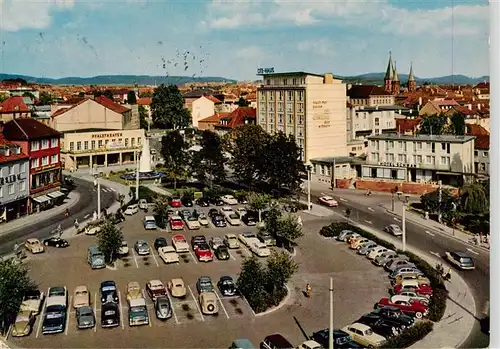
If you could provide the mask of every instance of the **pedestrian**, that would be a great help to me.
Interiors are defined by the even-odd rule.
[[[476,245],[479,245],[480,243],[480,235],[478,234],[477,233],[475,237],[476,237],[475,241],[476,239]]]
[[[484,236],[482,230],[480,233],[480,242],[483,243],[484,241]]]
[[[308,282],[306,285],[306,295],[309,299],[311,296],[312,288],[310,284]]]

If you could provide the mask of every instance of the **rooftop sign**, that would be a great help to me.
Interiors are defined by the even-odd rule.
[[[258,68],[257,71],[257,75],[268,74],[272,74],[276,73],[274,71],[274,67],[270,68]]]

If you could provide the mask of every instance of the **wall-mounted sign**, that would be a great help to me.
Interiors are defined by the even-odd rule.
[[[312,119],[318,128],[327,128],[331,127],[330,121],[331,117],[331,112],[328,108],[328,101],[321,100],[312,101],[312,107],[313,111]]]
[[[274,67],[270,68],[258,68],[257,70],[257,74],[273,74],[274,72]]]
[[[34,170],[34,172],[38,172],[54,168],[58,166],[58,164],[49,164],[51,165],[46,165],[38,168]]]
[[[0,187],[7,184],[14,183],[18,181],[25,180],[25,178],[22,178],[22,174],[18,174],[16,175],[9,175],[0,179]]]
[[[109,133],[97,134],[93,134],[91,138],[94,139],[111,138],[118,137],[122,137],[122,133],[120,132],[115,132],[113,133]]]

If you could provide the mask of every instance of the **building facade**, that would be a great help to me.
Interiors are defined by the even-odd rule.
[[[135,130],[122,130],[104,131],[64,133],[61,146],[62,160],[64,169],[69,170],[75,170],[82,167],[105,166],[132,164],[136,161],[136,152],[141,149],[142,143],[145,137],[145,133],[144,129],[137,129]]]
[[[214,97],[210,96],[203,96],[192,102],[192,123],[193,127],[197,128],[199,127],[198,122],[203,119],[215,114],[215,102],[213,101]]]
[[[263,83],[257,90],[257,123],[267,132],[271,134],[281,131],[288,135],[293,135],[301,149],[301,157],[306,163],[312,158],[330,156],[343,156],[347,154],[346,143],[346,88],[342,81],[334,78],[332,74],[321,75],[302,72],[294,72],[290,73],[263,74]]]
[[[8,97],[4,102],[0,102],[0,121],[5,123],[11,120],[19,118],[30,117],[31,115],[31,110],[24,101],[23,97],[19,96]]]
[[[476,135],[474,156],[475,170],[479,177],[489,177],[490,163],[489,155],[490,141],[490,135]]]
[[[395,97],[388,92],[381,88],[375,85],[347,85],[347,99],[349,103],[353,106],[363,106],[367,107],[386,106],[393,106],[395,103]]]
[[[24,154],[19,146],[6,140],[0,136],[0,223],[18,218],[20,216],[27,214],[28,210],[29,182],[28,170],[29,166],[29,159],[28,155]]]
[[[425,183],[435,183],[441,180],[446,185],[460,186],[474,176],[474,136],[430,135],[415,135],[413,136],[393,134],[389,135],[377,135],[368,137],[368,144],[366,164],[362,166],[362,178],[393,181],[399,181]]]

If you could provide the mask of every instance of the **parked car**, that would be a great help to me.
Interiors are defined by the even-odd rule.
[[[263,341],[260,346],[261,348],[270,349],[289,349],[294,347],[284,336],[278,333],[276,333],[265,337]]]
[[[465,253],[461,252],[445,252],[446,259],[461,270],[474,270],[475,266],[473,261],[471,257]]]
[[[167,287],[172,297],[179,298],[184,298],[186,295],[186,288],[184,282],[182,278],[173,278],[175,279],[171,279],[167,284]]]
[[[105,282],[101,282],[100,289],[100,298],[102,303],[107,303],[111,302],[118,303],[119,299],[116,284],[114,281],[103,281]]]
[[[83,285],[81,286],[77,286],[74,291],[73,296],[73,308],[77,308],[85,306],[90,306],[90,293],[87,287]]]
[[[392,225],[387,226],[383,229],[384,231],[393,235],[394,236],[402,236],[403,234],[402,230],[401,229],[398,225],[394,224],[390,224]]]
[[[431,296],[433,292],[433,290],[431,286],[425,285],[420,285],[417,280],[406,280],[401,283],[401,284],[393,286],[393,290],[394,294],[398,294],[402,292],[409,291],[414,292],[420,295],[427,296]]]
[[[222,214],[225,215],[229,214],[230,213],[234,213],[234,211],[232,207],[230,206],[224,205],[221,209]]]
[[[146,211],[148,210],[148,204],[146,200],[144,199],[140,199],[138,205],[139,203],[139,209]]]
[[[402,291],[392,297],[396,297],[400,296],[405,297],[409,297],[410,299],[414,299],[419,301],[425,304],[425,303],[429,303],[430,297],[429,295],[420,295],[413,291]]]
[[[244,207],[239,207],[237,208],[236,208],[235,212],[239,217],[240,219],[245,215],[247,214],[247,209]]]
[[[194,251],[196,249],[198,245],[202,244],[206,244],[207,242],[207,240],[205,236],[203,235],[196,235],[191,238],[191,246]]]
[[[134,205],[129,205],[124,212],[125,215],[130,215],[130,216],[135,214],[138,213],[139,209],[139,206],[136,204],[132,204]]]
[[[179,234],[178,235],[174,235],[172,238],[172,245],[177,253],[189,252],[189,246],[184,236]]]
[[[172,215],[174,216],[169,217],[169,222],[171,231],[172,230],[182,230],[184,229],[184,225],[183,221],[181,217],[177,215]]]
[[[213,208],[208,211],[208,215],[211,219],[212,218],[217,215],[221,215],[221,214],[218,209],[214,208]]]
[[[418,319],[420,319],[428,314],[428,307],[424,304],[417,301],[412,302],[408,301],[399,300],[394,303],[391,302],[389,298],[383,298],[378,302],[377,307],[384,307],[388,306],[398,308],[404,313],[408,315],[416,317]]]
[[[411,273],[399,275],[394,279],[391,282],[392,285],[402,284],[403,281],[410,280],[415,280],[417,281],[419,285],[430,285],[430,281],[423,273],[419,272],[414,272],[416,273]]]
[[[386,252],[390,251],[392,251],[382,246],[381,246],[370,252],[370,253],[366,255],[368,259],[373,260],[377,257]]]
[[[29,311],[35,316],[39,314],[40,312],[44,297],[44,293],[40,291],[35,289],[36,290],[32,290],[25,293],[20,307],[20,311]]]
[[[337,236],[336,240],[341,241],[346,241],[347,238],[353,234],[354,234],[354,232],[349,230],[342,230],[338,236]]]
[[[205,207],[209,207],[209,200],[205,198],[200,198],[195,201],[195,202],[198,206]]]
[[[231,276],[221,276],[217,284],[218,287],[222,296],[232,296],[236,295],[237,289],[236,291],[236,286]]]
[[[226,234],[224,237],[224,243],[228,248],[233,249],[238,249],[240,246],[238,239],[235,234]]]
[[[196,256],[199,262],[208,262],[213,261],[214,257],[214,254],[210,249],[209,245],[206,242],[204,243],[197,244],[195,249],[194,250]]]
[[[225,215],[225,217],[228,223],[232,226],[237,226],[241,225],[241,221],[239,217],[236,213],[231,211]]]
[[[258,216],[251,212],[248,212],[241,217],[242,222],[248,226],[254,226],[257,224],[258,220]]]
[[[398,254],[396,252],[392,251],[388,251],[388,252],[383,253],[377,257],[372,261],[373,264],[377,266],[384,266],[389,260],[398,258]]]
[[[100,231],[101,233],[102,228],[99,226],[96,226],[92,227],[86,227],[85,230],[85,234],[90,236],[97,235]]]
[[[123,240],[121,243],[121,246],[119,247],[118,254],[120,257],[127,256],[129,253],[129,249],[127,241]]]
[[[213,223],[215,227],[225,227],[227,226],[226,221],[224,216],[220,215],[216,215],[212,217],[212,223]]]
[[[177,208],[182,206],[182,203],[180,198],[178,197],[172,197],[169,202],[169,205],[174,208]]]
[[[259,231],[257,235],[257,238],[263,243],[267,246],[276,246],[276,240],[270,233],[263,231]]]
[[[394,270],[389,274],[389,278],[391,279],[395,279],[397,277],[401,275],[408,274],[417,274],[424,275],[420,270],[415,267],[407,267],[403,266],[405,267],[401,267]]]
[[[359,234],[357,233],[353,233],[349,235],[348,235],[345,240],[345,241],[349,246],[353,240],[358,239],[363,237]]]
[[[155,220],[154,216],[145,216],[143,221],[143,225],[146,231],[147,230],[156,230],[157,228],[156,220]]]
[[[26,310],[21,310],[17,315],[13,324],[12,325],[11,335],[14,337],[19,337],[28,336],[32,331],[33,326],[35,322],[35,316],[32,311]]]
[[[358,239],[352,242],[349,247],[351,248],[349,249],[357,250],[357,249],[362,247],[364,243],[366,243],[370,242],[370,240],[366,238],[360,238],[362,239]]]
[[[136,253],[140,256],[148,255],[150,254],[150,250],[149,246],[147,242],[143,240],[138,240],[135,244],[134,248],[135,248]]]
[[[45,251],[44,248],[43,244],[36,238],[30,238],[29,240],[28,238],[24,245],[27,250],[33,254],[43,253]]]
[[[184,220],[188,219],[186,218],[192,215],[191,211],[187,209],[184,209],[179,212],[180,217]]]
[[[129,326],[136,326],[147,325],[150,323],[149,318],[146,302],[144,298],[137,298],[129,301],[129,313],[128,311],[129,319]]]
[[[94,328],[96,320],[95,319],[95,315],[92,307],[90,306],[83,306],[76,309],[77,328],[82,329]]]
[[[193,201],[191,197],[186,195],[185,195],[181,198],[181,202],[184,207],[193,207]]]
[[[67,315],[67,306],[60,304],[54,304],[52,305],[48,305],[45,309],[45,315],[42,324],[42,332],[44,335],[49,334],[61,333],[65,330]]]
[[[412,267],[416,268],[416,266],[408,260],[409,259],[405,256],[407,258],[400,258],[392,260],[388,262],[384,265],[384,270],[391,272],[402,267]]]
[[[209,222],[207,216],[205,214],[201,213],[198,217],[198,222],[199,220],[200,225],[204,226],[208,226],[209,224]]]
[[[373,311],[364,315],[375,315],[388,320],[399,322],[403,328],[407,328],[412,326],[415,322],[415,318],[404,314],[399,308],[388,306],[376,309]]]
[[[173,246],[163,246],[165,247],[160,247],[158,250],[159,257],[167,264],[174,263],[179,263],[180,259],[178,254]]]
[[[246,246],[249,246],[250,243],[255,242],[256,239],[258,241],[257,235],[254,233],[249,232],[245,232],[243,233],[238,235],[238,238],[241,243]]]
[[[68,297],[67,288],[64,286],[56,286],[54,287],[50,287],[47,294],[46,305],[46,306],[53,305],[62,305],[66,308],[67,308],[68,302]]]
[[[218,314],[218,299],[214,291],[207,291],[199,294],[199,300],[201,311],[204,315],[214,315]]]
[[[396,321],[385,319],[379,316],[371,314],[365,314],[355,321],[355,322],[364,324],[368,326],[376,333],[386,338],[390,338],[399,335],[404,329],[402,324]]]
[[[355,342],[349,334],[339,329],[333,329],[333,341],[334,349],[353,349],[362,348],[364,347]],[[324,329],[313,333],[310,338],[314,340],[318,343],[324,348],[329,348],[329,329]]]
[[[120,325],[120,312],[118,304],[114,303],[106,303],[101,305],[101,327],[103,328],[116,327]]]
[[[341,329],[350,335],[357,343],[369,348],[377,347],[381,347],[386,340],[386,338],[377,334],[368,326],[363,324],[358,323],[354,323]]]
[[[43,240],[43,244],[46,246],[50,246],[58,248],[64,248],[69,246],[69,244],[67,240],[59,238],[60,237],[53,237]]]
[[[196,286],[198,293],[207,292],[214,292],[214,287],[211,278],[207,276],[200,276],[197,281]]]
[[[414,292],[412,293],[416,296],[411,296],[399,294],[392,295],[390,299],[391,303],[394,303],[402,301],[406,302],[410,302],[417,301],[424,304],[424,305],[428,306],[429,302],[428,298],[424,296],[419,296]]]
[[[156,238],[154,242],[154,246],[155,250],[159,251],[159,248],[168,246],[168,244],[167,239],[163,237],[158,237],[160,238]]]
[[[133,299],[139,298],[143,298],[142,290],[139,283],[135,281],[132,281],[127,284],[126,291],[126,298],[128,302]]]
[[[358,248],[357,253],[361,255],[365,255],[367,254],[377,247],[379,246],[374,242],[371,242],[364,245],[359,249]]]
[[[201,225],[197,216],[191,215],[185,219],[186,224],[189,230],[197,230],[201,228]]]
[[[146,287],[146,291],[150,298],[155,302],[157,298],[162,297],[167,295],[167,291],[164,285],[160,280],[155,279],[147,282]]]
[[[154,306],[156,317],[160,320],[166,320],[172,317],[173,314],[171,302],[167,296],[162,296],[157,298],[155,303]]]
[[[217,236],[215,236],[210,239],[209,244],[211,248],[211,249],[215,251],[218,247],[223,246],[224,246],[224,241],[221,237]]]
[[[319,204],[329,207],[337,207],[338,205],[338,203],[333,197],[329,196],[323,196],[318,199]]]
[[[214,255],[220,260],[229,260],[231,256],[230,255],[228,248],[224,245],[221,245],[214,249]]]
[[[250,243],[249,249],[250,247],[251,252],[255,253],[258,257],[266,257],[270,256],[271,252],[271,251],[267,246],[267,245],[259,241],[256,241],[251,244]]]
[[[224,203],[225,204],[230,205],[234,205],[238,204],[238,202],[236,198],[233,197],[235,196],[229,195],[225,195],[221,197],[221,199]]]
[[[210,204],[218,206],[223,206],[224,204],[224,203],[220,197],[209,197],[208,200]]]
[[[322,346],[317,342],[313,340],[307,340],[302,343],[302,344],[298,346],[298,349],[322,349]]]

